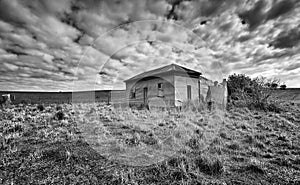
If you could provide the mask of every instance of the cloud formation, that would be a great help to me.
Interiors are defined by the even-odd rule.
[[[253,1],[241,0],[126,0],[104,0],[100,1],[90,0],[1,0],[0,5],[0,80],[1,90],[33,90],[60,91],[102,89],[112,88],[117,89],[124,88],[123,80],[129,78],[138,73],[174,62],[200,71],[207,77],[218,80],[225,78],[232,73],[245,73],[253,77],[261,75],[279,78],[290,87],[300,87],[300,31],[299,27],[300,17],[300,2],[296,0],[257,0]]]

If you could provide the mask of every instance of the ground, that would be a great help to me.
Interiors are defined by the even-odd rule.
[[[292,103],[284,103],[281,113],[259,111],[233,107],[226,111],[215,110],[213,111],[185,109],[180,112],[173,110],[132,110],[128,108],[123,109],[105,105],[85,104],[72,105],[68,104],[42,106],[34,105],[15,105],[2,109],[0,113],[0,184],[223,184],[300,184],[300,107]]]

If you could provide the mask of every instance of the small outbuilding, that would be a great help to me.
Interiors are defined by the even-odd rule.
[[[210,86],[214,86],[214,83],[210,80],[202,76],[201,72],[194,70],[175,64],[172,64],[156,69],[139,74],[129,79],[125,80],[126,86],[126,99],[128,100],[129,106],[149,106],[168,107],[181,106],[184,102],[191,101],[204,101],[207,99],[208,91],[210,94]],[[222,100],[224,102],[224,96]]]

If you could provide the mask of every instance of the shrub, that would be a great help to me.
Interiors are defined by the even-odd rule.
[[[244,92],[251,90],[250,88],[249,90],[250,85],[252,81],[250,77],[249,77],[244,74],[233,74],[228,77],[228,81],[227,85],[228,89],[228,94],[230,98],[237,100],[239,99],[238,95]]]
[[[37,107],[37,108],[39,111],[43,111],[45,109],[43,105],[41,104],[40,103]]]
[[[55,118],[59,120],[63,120],[65,115],[64,114],[62,111],[58,111],[57,113],[56,111]]]
[[[58,105],[57,107],[56,105],[56,110],[58,111],[62,110],[62,106]]]
[[[223,163],[218,158],[210,156],[208,157],[209,156],[200,155],[200,156],[196,158],[194,164],[195,162],[196,167],[202,172],[209,175],[218,175],[222,173],[223,171]]]
[[[284,84],[282,85],[280,85],[280,89],[283,90],[284,90],[288,87]]]
[[[243,107],[247,107],[251,109],[255,109],[272,111],[279,112],[280,110],[276,105],[271,103],[270,100],[275,89],[277,89],[279,80],[277,79],[268,79],[264,77],[258,77],[253,79],[243,74],[238,75],[234,74],[229,76],[228,81],[228,91],[229,99],[232,104],[236,106]]]
[[[279,105],[274,103],[270,103],[267,107],[267,111],[268,110],[272,112],[280,113],[282,110],[282,109]]]
[[[240,148],[240,147],[239,143],[235,142],[233,143],[232,143],[226,146],[230,149],[233,150],[239,150]]]
[[[192,149],[195,150],[202,149],[200,148],[204,145],[203,144],[201,141],[201,137],[203,136],[200,136],[196,137],[198,136],[194,136],[186,142],[186,145]]]
[[[247,166],[245,166],[245,170],[248,171],[250,171],[254,173],[264,174],[265,172],[264,168],[264,164],[256,159],[255,158],[251,158],[253,159],[249,159],[251,160],[249,161]]]
[[[139,134],[138,133],[134,133],[132,136],[125,139],[125,143],[129,146],[136,146],[140,144],[141,138]]]

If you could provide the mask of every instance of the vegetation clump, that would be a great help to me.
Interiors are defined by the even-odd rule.
[[[202,172],[209,175],[220,175],[223,171],[223,164],[220,159],[219,159],[215,157],[209,156],[201,155],[195,159],[195,164],[198,169]]]
[[[60,111],[58,111],[57,113],[56,111],[55,118],[58,120],[63,120],[65,116],[64,112]]]
[[[45,110],[44,105],[40,104],[37,106],[37,109],[40,111],[44,111]]]
[[[267,111],[280,112],[281,110],[280,106],[276,99],[272,96],[277,88],[279,81],[278,79],[268,79],[264,77],[257,77],[252,79],[244,74],[234,74],[229,76],[228,81],[228,88],[229,102],[235,106],[242,107],[247,107],[250,109],[255,109]]]

